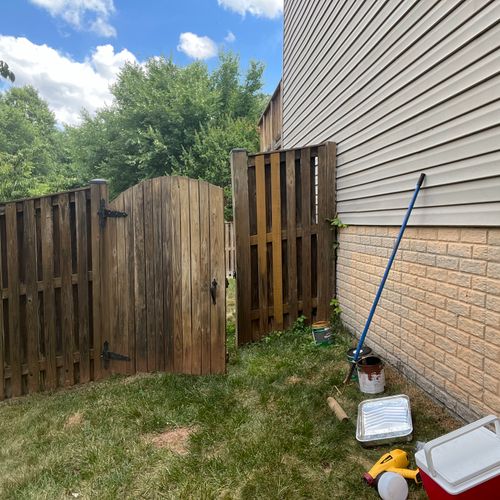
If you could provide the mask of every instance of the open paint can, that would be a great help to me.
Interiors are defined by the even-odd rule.
[[[370,355],[360,359],[357,363],[357,370],[360,390],[364,393],[369,394],[378,394],[384,392],[385,388],[385,380],[384,365],[382,361],[378,356]]]

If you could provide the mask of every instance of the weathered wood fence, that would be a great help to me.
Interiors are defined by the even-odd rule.
[[[131,373],[160,370],[199,374],[225,372],[225,288],[223,194],[221,189],[203,182],[174,177],[150,180],[133,187],[120,195],[108,206],[107,185],[98,181],[87,188],[43,197],[0,204],[0,399],[96,380],[115,372]],[[105,360],[101,357],[106,341],[110,351],[130,357],[130,361]],[[107,210],[127,212],[127,217],[114,217]],[[217,283],[213,301],[210,287],[214,279]]]
[[[226,277],[234,277],[236,270],[236,264],[235,260],[236,254],[235,241],[234,226],[234,222],[225,222],[225,255]]]
[[[328,143],[320,146],[248,156],[245,150],[233,150],[232,155],[233,201],[236,244],[237,332],[239,344],[257,340],[271,331],[280,330],[290,325],[300,315],[304,315],[311,321],[328,318],[330,300],[334,296],[333,233],[328,219],[335,217],[335,173],[336,147],[334,143]]]

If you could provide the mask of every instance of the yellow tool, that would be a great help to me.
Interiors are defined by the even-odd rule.
[[[409,464],[408,456],[406,452],[400,449],[396,449],[383,455],[370,470],[369,472],[363,475],[364,480],[370,485],[373,485],[379,476],[384,472],[394,472],[404,477],[404,478],[413,480],[418,484],[421,482],[419,469],[413,470],[407,468]]]

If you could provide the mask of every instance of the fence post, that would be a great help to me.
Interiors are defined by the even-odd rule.
[[[236,269],[236,315],[237,321],[236,328],[238,346],[252,341],[252,333],[250,311],[251,307],[250,250],[249,194],[248,189],[248,155],[245,149],[233,149],[231,153],[232,188],[233,198],[233,214],[235,237]]]
[[[108,203],[108,186],[106,181],[101,179],[95,179],[90,182],[91,194],[91,227],[92,277],[93,324],[93,348],[94,370],[94,380],[102,379],[102,366],[100,355],[103,344],[103,315],[107,313],[103,311],[104,307],[105,291],[105,282],[103,278],[102,268],[104,247],[103,229],[100,224],[100,220],[98,212],[101,204],[101,199]]]

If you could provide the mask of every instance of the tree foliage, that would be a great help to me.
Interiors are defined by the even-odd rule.
[[[224,188],[230,213],[230,150],[239,146],[254,152],[258,147],[257,121],[268,97],[261,93],[263,65],[253,61],[242,75],[238,57],[231,53],[221,53],[218,66],[211,73],[204,63],[197,62],[181,68],[168,58],[153,58],[143,65],[131,64],[125,66],[111,89],[113,101],[93,116],[84,111],[80,125],[63,129],[57,127],[53,113],[32,87],[12,88],[0,95],[0,200],[37,195],[86,184],[93,178],[106,178],[109,182],[112,196],[144,179],[171,174],[180,174],[203,179]]]
[[[73,185],[77,181],[71,176],[63,157],[64,149],[62,133],[57,129],[54,115],[49,109],[46,102],[40,98],[36,90],[29,86],[19,88],[11,88],[4,93],[0,95],[0,200],[5,200],[38,195],[67,188]]]
[[[0,61],[0,76],[13,82],[15,81],[15,76],[13,72],[10,69],[7,63],[1,60]]]

